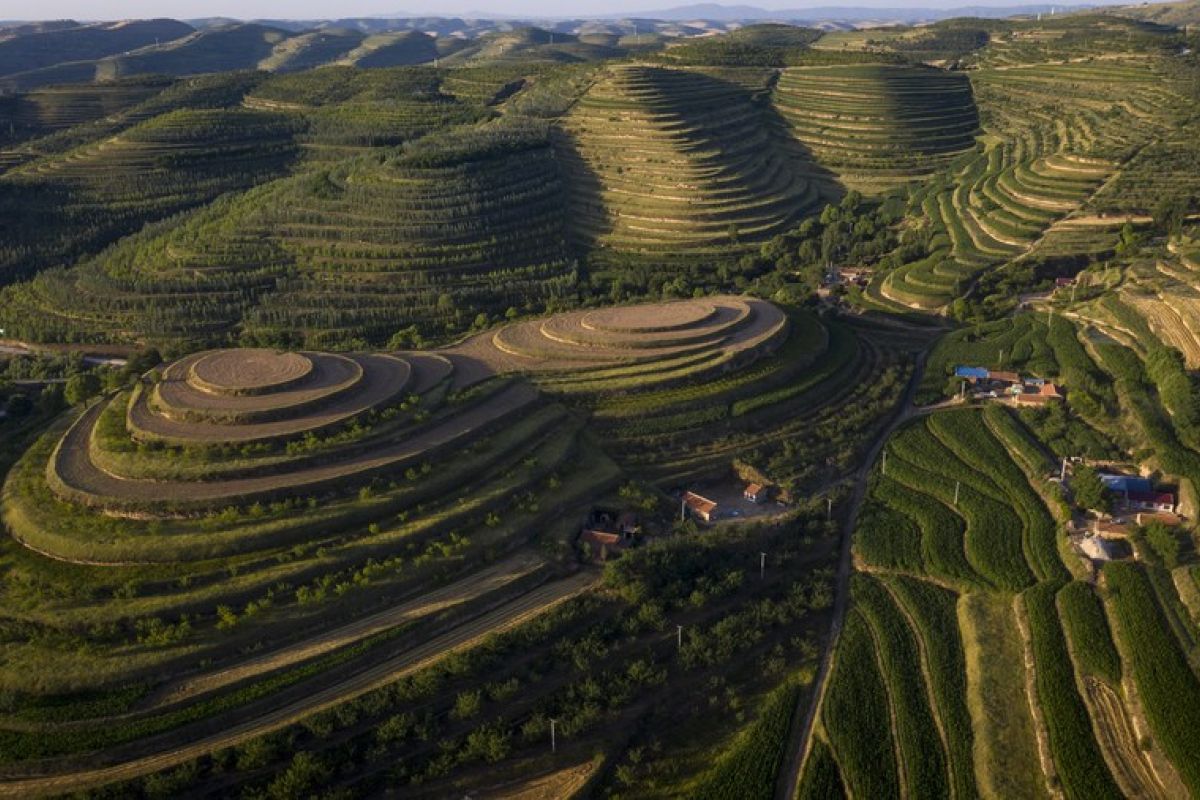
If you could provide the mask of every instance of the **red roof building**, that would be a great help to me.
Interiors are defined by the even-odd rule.
[[[1037,388],[1037,391],[1022,391],[1014,395],[1014,400],[1017,404],[1024,405],[1035,405],[1039,406],[1054,402],[1062,401],[1063,397],[1055,384],[1047,382]]]
[[[688,491],[683,494],[683,504],[692,514],[706,522],[711,522],[716,516],[718,504],[716,502],[692,492]]]
[[[1160,512],[1173,513],[1175,509],[1175,496],[1168,492],[1151,492],[1131,491],[1126,494],[1126,503],[1130,508]]]
[[[603,562],[610,556],[620,555],[628,546],[628,540],[620,534],[592,529],[584,529],[580,536],[580,542],[587,547],[593,560]]]
[[[744,498],[749,501],[755,503],[761,503],[767,500],[767,488],[757,483],[751,483],[746,486],[743,494]]]

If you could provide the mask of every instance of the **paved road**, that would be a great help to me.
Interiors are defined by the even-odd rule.
[[[867,491],[871,470],[887,441],[896,429],[912,417],[924,415],[952,404],[945,402],[926,407],[916,407],[913,402],[922,378],[929,349],[920,353],[900,406],[900,410],[874,440],[857,473],[842,536],[833,612],[827,644],[812,688],[802,724],[794,727],[785,770],[776,784],[776,800],[791,800],[797,795],[804,762],[810,747],[812,732],[824,695],[835,652],[849,602],[849,580],[853,571],[852,554],[852,534]]]
[[[389,660],[333,684],[304,698],[273,709],[255,718],[232,724],[223,731],[191,742],[115,765],[46,776],[0,782],[0,797],[26,798],[80,791],[88,788],[130,779],[173,767],[217,750],[238,745],[251,739],[288,726],[306,717],[345,702],[429,666],[450,653],[474,647],[493,634],[513,628],[586,591],[596,579],[596,573],[581,572],[569,578],[546,585]]]

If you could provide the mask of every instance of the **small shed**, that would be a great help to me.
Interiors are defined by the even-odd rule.
[[[621,555],[628,546],[627,540],[621,534],[591,529],[585,529],[580,536],[580,541],[589,551],[592,561],[604,562],[611,556]]]
[[[768,499],[768,492],[766,487],[758,483],[750,483],[744,488],[743,497],[748,501],[756,504],[764,502]]]
[[[690,491],[686,491],[683,496],[683,506],[694,515],[705,522],[710,522],[716,518],[718,505],[715,501],[709,499]]]

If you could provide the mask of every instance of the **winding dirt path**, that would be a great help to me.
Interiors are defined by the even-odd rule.
[[[587,590],[597,579],[596,573],[581,572],[569,578],[546,585],[411,650],[329,686],[302,699],[279,707],[255,718],[231,725],[223,731],[188,743],[119,764],[42,777],[19,779],[0,783],[0,797],[26,798],[79,791],[87,788],[134,778],[153,772],[170,768],[220,749],[236,746],[251,739],[285,727],[311,715],[352,699],[426,667],[449,654],[476,646],[490,636],[514,628]]]
[[[461,438],[533,402],[538,392],[523,383],[518,383],[482,403],[393,445],[362,453],[350,459],[285,473],[246,478],[195,482],[117,478],[102,471],[91,460],[88,447],[90,435],[104,407],[104,403],[96,403],[76,421],[57,446],[49,466],[68,487],[94,499],[92,504],[121,506],[120,500],[147,503],[169,498],[173,501],[220,501],[265,494],[285,489],[295,494],[350,476],[397,465]]]

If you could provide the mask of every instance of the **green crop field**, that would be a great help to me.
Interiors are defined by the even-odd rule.
[[[447,17],[0,23],[0,797],[513,798],[1176,798],[1200,796],[1200,538],[1200,146],[1200,45],[1186,4],[879,24],[839,11],[819,27],[711,19],[583,19],[539,22]],[[1153,492],[1123,491],[1111,471],[1148,482]]]

